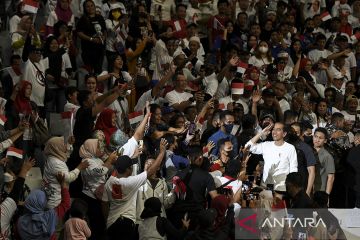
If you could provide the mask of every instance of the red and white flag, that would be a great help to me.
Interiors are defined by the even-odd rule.
[[[135,112],[131,113],[128,114],[129,121],[131,125],[135,124],[142,121],[144,117],[143,113],[140,110],[139,112]]]
[[[224,27],[216,17],[214,17],[213,28],[216,29],[224,29]]]
[[[356,42],[360,40],[360,32],[357,32],[357,33],[351,36],[351,40],[354,42]]]
[[[38,10],[39,6],[39,1],[35,0],[23,0],[23,11],[34,14],[36,14]]]
[[[0,125],[3,126],[4,126],[5,122],[6,124],[7,119],[4,115],[0,115]]]
[[[320,16],[322,21],[324,22],[331,19],[332,18],[328,11],[323,12]]]
[[[244,83],[232,83],[231,86],[231,92],[232,94],[236,94],[240,95],[244,93]]]
[[[23,158],[23,150],[15,148],[16,147],[9,147],[7,151],[6,157],[11,156],[21,159]]]
[[[237,67],[237,72],[244,74],[247,68],[248,68],[248,64],[245,63],[240,61]]]

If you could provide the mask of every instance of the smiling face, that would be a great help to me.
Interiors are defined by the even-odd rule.
[[[94,2],[90,1],[88,1],[87,3],[86,1],[85,7],[85,11],[87,14],[88,15],[92,16],[96,14],[96,8]]]
[[[51,52],[55,52],[59,49],[59,45],[57,40],[55,39],[54,39],[50,42],[49,49]]]
[[[86,80],[86,84],[87,90],[88,90],[92,93],[94,93],[96,90],[96,81],[95,77],[90,77]]]
[[[122,56],[117,56],[114,62],[114,68],[117,69],[122,69],[123,65],[123,61],[121,57]]]
[[[272,137],[274,141],[278,141],[283,140],[286,135],[286,133],[284,131],[284,125],[280,123],[275,123],[275,124],[272,130]]]

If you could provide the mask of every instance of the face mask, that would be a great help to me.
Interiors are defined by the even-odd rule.
[[[119,19],[119,18],[121,15],[120,11],[112,11],[112,15],[115,20]]]
[[[224,124],[224,126],[226,133],[230,134],[233,128],[233,124]]]
[[[311,145],[313,141],[313,140],[312,136],[304,136],[304,142]]]
[[[314,30],[314,28],[312,27],[307,27],[306,30],[307,32],[312,33]]]
[[[262,53],[267,53],[268,51],[268,47],[261,46],[260,48],[259,46],[259,51]]]

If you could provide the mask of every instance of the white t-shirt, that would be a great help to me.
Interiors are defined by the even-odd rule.
[[[272,62],[268,61],[268,58],[265,58],[259,59],[254,56],[251,56],[249,59],[248,63],[260,69],[264,68],[264,66],[268,65],[273,62],[273,58],[272,57]],[[269,50],[270,52],[270,49]]]
[[[326,1],[324,0],[320,0],[320,6],[315,10],[312,5],[315,1],[313,0],[299,0],[301,1],[299,2],[304,4],[303,12],[304,16],[304,19],[311,18],[315,15],[318,14],[320,14],[321,8],[326,8]]]
[[[311,50],[308,54],[308,58],[314,63],[317,63],[321,58],[326,59],[330,54],[331,56],[332,52],[326,49],[322,50],[314,49],[315,50]]]
[[[214,73],[210,75],[203,78],[202,83],[205,87],[205,92],[213,97],[215,94],[218,88],[219,83],[218,85],[217,75]]]
[[[160,97],[156,98],[156,99],[152,97],[152,89],[150,89],[141,95],[141,96],[137,102],[136,106],[134,107],[134,111],[143,111],[145,108],[147,100],[151,104],[157,104],[161,106],[167,101],[164,98]]]
[[[289,173],[298,171],[297,153],[294,146],[286,142],[280,146],[275,145],[275,141],[270,141],[254,144],[250,141],[246,145],[246,147],[250,145],[250,152],[257,154],[262,154],[264,159],[264,163],[263,178],[262,180],[265,185],[269,183],[274,185],[274,189],[280,191],[286,191],[285,182],[286,177]]]
[[[51,11],[46,23],[46,26],[52,27],[58,22],[58,18],[55,11]],[[74,15],[72,15],[69,22],[68,21],[67,26],[69,26],[73,28],[75,26],[75,22]]]
[[[19,24],[21,19],[18,15],[14,15],[14,16],[10,18],[9,23],[9,33],[11,34],[16,31],[17,31],[18,25]]]
[[[247,114],[249,111],[249,106],[241,99],[237,99],[239,100],[235,101],[230,97],[232,96],[226,96],[226,97],[219,99],[219,104],[224,104],[225,109],[227,109],[227,105],[232,102],[238,103],[242,104],[242,105],[244,109],[244,114]]]
[[[171,12],[175,13],[175,4],[174,0],[153,0],[151,3],[150,15],[153,16],[155,21],[159,21],[159,12],[161,15],[161,20],[164,21],[170,21],[171,19]],[[161,10],[161,11],[158,10],[162,9]]]
[[[290,110],[290,106],[289,102],[285,99],[281,99],[279,102],[280,107],[283,113],[287,110]]]
[[[119,178],[112,176],[109,178],[105,185],[106,194],[104,194],[103,201],[107,201],[110,202],[110,206],[109,213],[107,221],[107,229],[121,216],[131,219],[135,224],[136,220],[136,201],[137,193],[139,188],[146,183],[147,177],[147,172],[145,171],[141,173],[141,174],[124,178]]]
[[[106,177],[109,170],[108,168],[103,165],[105,163],[99,158],[88,158],[81,160],[84,161],[88,161],[89,165],[86,169],[81,171],[81,174],[83,182],[83,188],[82,192],[88,196],[92,198],[96,199],[95,195],[94,194],[97,188],[102,184],[106,182]]]
[[[137,139],[136,141],[135,137],[131,137],[122,147],[123,151],[123,155],[129,156],[130,158],[134,155],[135,151],[139,145],[138,144]],[[137,170],[138,172],[139,166],[136,164],[134,164],[133,167],[133,171],[132,176],[137,175]]]
[[[220,99],[221,98],[228,96],[230,89],[230,84],[227,78],[225,76],[222,81],[220,82],[222,83],[219,83],[216,95],[216,98]]]
[[[184,92],[180,93],[174,90],[171,90],[173,91],[167,93],[165,97],[165,98],[169,103],[170,107],[171,106],[175,104],[179,104],[184,101],[185,101],[194,96],[190,93]]]
[[[59,172],[63,173],[65,177],[65,182],[70,183],[76,180],[80,172],[78,168],[76,168],[70,172],[65,162],[58,159],[54,157],[50,157],[46,160],[45,164],[43,180],[43,186],[45,187],[48,199],[47,206],[49,208],[55,208],[60,204],[61,200],[61,186],[58,181],[56,177]]]
[[[44,59],[41,59],[39,63],[33,63],[29,60],[26,62],[22,79],[31,82],[32,86],[32,93],[30,99],[36,103],[40,107],[44,106],[45,90],[45,86],[44,82],[43,77],[45,77],[45,72],[47,68],[48,70],[49,65],[48,62],[48,58]],[[41,75],[38,71],[34,65],[35,64],[41,72]]]

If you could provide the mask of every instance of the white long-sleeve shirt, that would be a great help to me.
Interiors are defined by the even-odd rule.
[[[274,184],[274,190],[282,191],[286,191],[285,183],[286,177],[289,173],[298,171],[297,153],[294,146],[286,142],[280,146],[275,145],[275,141],[270,141],[254,144],[250,141],[245,145],[247,146],[251,145],[250,150],[252,153],[259,154],[263,155],[264,163],[263,177],[262,181],[265,185],[268,184]]]
[[[63,173],[67,183],[70,183],[76,180],[80,172],[79,169],[76,168],[70,172],[65,162],[54,157],[50,156],[45,163],[43,182],[44,187],[45,187],[48,198],[47,207],[50,208],[55,208],[60,204],[61,200],[61,186],[58,181],[56,177],[59,172]]]

